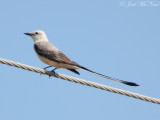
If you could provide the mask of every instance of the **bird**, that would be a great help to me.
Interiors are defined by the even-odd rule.
[[[84,67],[77,63],[73,61],[59,50],[59,49],[49,42],[47,37],[44,31],[40,30],[36,30],[36,31],[25,33],[24,34],[29,36],[33,39],[34,43],[34,49],[37,55],[41,61],[49,65],[50,66],[48,66],[42,69],[46,69],[45,70],[50,67],[56,67],[51,71],[54,72],[58,68],[63,68],[71,71],[79,75],[80,73],[75,69],[81,69],[94,74],[99,76],[105,78],[121,83],[131,86],[139,86],[139,85],[133,82],[129,82],[127,81],[121,80],[104,75],[93,71],[85,67]]]

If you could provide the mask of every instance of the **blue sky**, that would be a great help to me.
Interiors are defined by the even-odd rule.
[[[138,93],[152,97],[160,98],[159,92],[160,76],[160,29],[160,18],[159,14],[160,6],[156,7],[147,3],[148,6],[138,6],[140,1],[134,1],[135,6],[127,6],[130,1],[124,0],[109,1],[103,0],[82,0],[78,1],[70,0],[47,0],[43,1],[35,0],[26,0],[28,1],[16,0],[12,1],[7,0],[1,1],[0,8],[0,16],[1,20],[0,25],[1,36],[0,53],[0,58],[4,58],[10,60],[37,67],[42,68],[46,67],[46,65],[40,61],[34,52],[32,39],[22,33],[38,30],[44,30],[48,37],[49,41],[57,47],[70,58],[80,64],[94,71],[116,78],[134,82],[135,82],[141,85],[138,87],[131,87],[93,75],[84,71],[80,70],[81,75],[79,76],[69,71],[61,69],[57,70],[56,72],[96,82],[106,85]],[[51,120],[55,119],[62,120],[66,119],[71,120],[80,120],[84,119],[101,120],[111,119],[128,120],[143,119],[148,120],[153,119],[159,119],[159,114],[160,112],[159,105],[112,93],[55,78],[50,78],[47,76],[0,64],[1,75],[0,84],[0,119],[3,120]]]

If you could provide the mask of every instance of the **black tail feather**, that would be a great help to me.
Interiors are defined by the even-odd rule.
[[[73,69],[67,69],[70,70],[70,71],[75,73],[79,75],[81,74],[77,71],[78,70]]]
[[[121,83],[127,84],[125,85],[136,86],[140,86],[138,84],[131,82],[124,81]]]
[[[80,68],[84,70],[94,74],[108,79],[122,83],[130,86],[140,86],[138,84],[131,82],[121,80],[107,76],[104,75],[99,73],[94,72],[84,67],[80,66]]]

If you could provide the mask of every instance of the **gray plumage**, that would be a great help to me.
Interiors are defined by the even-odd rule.
[[[62,64],[67,64],[75,66],[80,66],[80,65],[71,60],[58,49],[52,44],[50,42],[46,41],[40,41],[42,42],[37,42],[34,44],[34,48],[37,53],[38,54],[43,57],[45,57],[51,60],[53,60],[57,62],[64,63]]]

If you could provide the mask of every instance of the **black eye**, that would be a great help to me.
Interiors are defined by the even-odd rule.
[[[37,34],[38,34],[38,32],[34,33]]]

